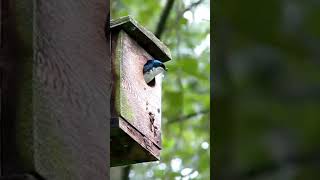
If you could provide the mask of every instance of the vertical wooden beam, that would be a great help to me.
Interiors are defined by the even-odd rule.
[[[111,80],[111,65],[109,36],[105,31],[109,25],[107,21],[109,12],[109,0],[56,0],[52,1],[44,0],[7,0],[9,12],[8,21],[5,25],[4,30],[8,40],[8,51],[5,58],[1,59],[1,64],[5,69],[6,82],[5,87],[5,111],[3,127],[5,130],[2,145],[3,154],[2,165],[2,175],[29,173],[37,174],[46,180],[67,180],[109,179],[109,139]]]
[[[2,165],[2,149],[1,151],[2,143],[2,131],[1,127],[2,129],[1,123],[2,125],[2,112],[1,114],[2,105],[1,107],[2,101],[2,74],[1,76],[2,72],[0,67],[0,177],[2,173],[1,172],[2,168],[1,163]],[[2,0],[0,0],[0,50],[2,46]]]
[[[2,143],[2,129],[1,131],[2,125],[1,127],[2,119],[2,115],[1,111],[2,105],[1,107],[2,97],[1,99],[2,95],[2,74],[1,76],[2,72],[0,67],[0,177],[2,173],[1,172],[2,168],[1,164],[2,160],[2,149],[1,151]],[[2,46],[2,0],[0,0],[0,50]]]
[[[0,49],[2,46],[2,0],[0,0]]]

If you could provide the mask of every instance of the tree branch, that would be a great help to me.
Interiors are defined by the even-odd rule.
[[[180,20],[185,12],[190,10],[196,7],[201,4],[204,0],[200,0],[191,4],[183,10],[181,11],[176,11],[178,12],[177,15],[177,16],[175,24],[179,23]],[[163,28],[164,30],[164,27]]]
[[[170,12],[172,9],[174,2],[174,0],[168,0],[163,11],[162,12],[159,22],[158,22],[155,34],[155,36],[159,38],[160,39],[162,34],[163,34],[165,27],[166,22],[169,16]]]
[[[170,124],[180,122],[185,121],[199,115],[201,115],[209,113],[211,111],[208,109],[204,109],[206,110],[202,110],[198,112],[196,112],[183,116],[182,117],[168,122],[168,124]]]
[[[165,29],[166,23],[167,20],[172,9],[174,2],[174,0],[168,0],[163,11],[162,11],[159,22],[158,22],[155,34],[155,36],[161,39],[161,35],[162,35]],[[201,4],[204,0],[198,0],[198,1],[191,4],[178,15],[181,16],[187,11],[188,11]]]
[[[186,11],[188,11],[201,4],[204,0],[198,0],[198,1],[191,4],[183,11],[182,12],[181,14],[183,15]]]

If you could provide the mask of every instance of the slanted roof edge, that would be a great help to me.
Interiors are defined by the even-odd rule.
[[[163,62],[168,61],[172,59],[170,51],[166,45],[162,42],[151,32],[142,26],[135,20],[130,16],[126,16],[113,20],[110,21],[110,26],[111,30],[114,30],[119,28],[123,30],[130,36],[151,55],[155,58]]]

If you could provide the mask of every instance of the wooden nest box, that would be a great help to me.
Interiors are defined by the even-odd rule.
[[[147,60],[156,59],[164,62],[171,59],[170,51],[163,43],[150,32],[140,25],[133,19],[129,16],[111,20],[112,58],[113,84],[112,102],[111,137],[111,153],[110,151],[111,166],[115,166],[159,160],[160,156],[161,144],[161,84],[162,78],[157,78],[151,83],[147,84],[143,77],[143,67]]]

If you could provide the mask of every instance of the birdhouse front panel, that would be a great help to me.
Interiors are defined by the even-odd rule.
[[[135,20],[128,16],[111,21],[111,34],[113,85],[112,102],[111,110],[112,114],[111,125],[111,153],[110,151],[111,166],[115,166],[124,165],[141,162],[145,162],[159,160],[161,147],[161,100],[162,74],[157,74],[152,81],[148,81],[154,76],[148,76],[154,72],[152,68],[144,73],[144,67],[151,67],[146,65],[147,61],[156,59],[160,61],[150,61],[159,63],[167,61],[171,59],[170,52],[165,45],[150,32],[138,24]],[[147,84],[145,77],[147,77]]]
[[[118,69],[118,79],[120,87],[118,91],[118,95],[116,97],[118,100],[116,109],[120,116],[133,126],[160,148],[161,146],[161,136],[160,132],[161,126],[161,77],[157,76],[154,82],[149,85],[146,83],[143,77],[143,65],[150,59],[154,58],[146,52],[142,47],[127,34],[123,31],[119,32],[117,52],[115,62],[115,68]]]

